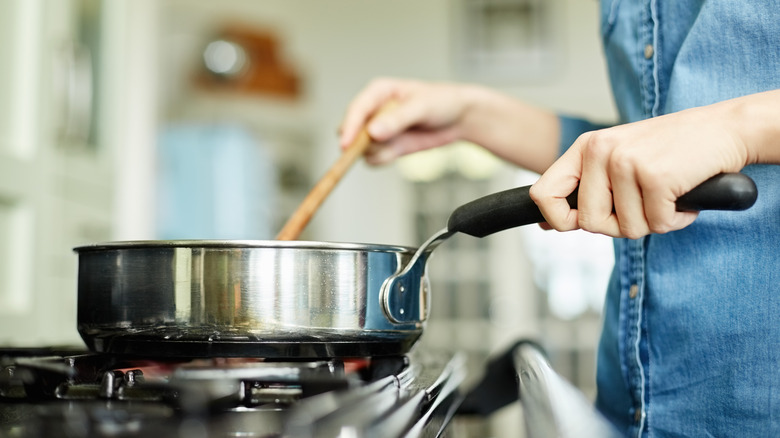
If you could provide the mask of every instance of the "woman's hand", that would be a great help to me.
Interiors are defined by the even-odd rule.
[[[353,142],[362,127],[369,119],[368,133],[377,143],[366,153],[366,161],[371,164],[385,164],[402,155],[451,143],[457,140],[470,141],[513,163],[540,173],[553,162],[558,153],[559,121],[554,113],[527,105],[516,99],[477,85],[383,78],[374,80],[356,96],[349,106],[340,128],[340,146],[345,149]],[[390,109],[376,112],[392,99],[398,103]]]
[[[683,228],[693,222],[697,213],[675,211],[675,200],[710,177],[722,172],[736,172],[752,162],[780,162],[780,92],[775,91],[745,97],[607,129],[583,134],[560,159],[548,169],[531,189],[530,195],[540,208],[550,227],[562,231],[581,228],[587,231],[618,237],[638,238],[651,233],[663,233]],[[579,183],[578,210],[571,209],[565,199]]]
[[[411,80],[383,78],[374,80],[361,92],[356,96],[349,106],[341,126],[340,143],[342,148],[348,147],[353,141],[364,124],[388,101],[397,101],[397,105],[392,108],[377,115],[368,126],[369,135],[379,144],[367,152],[366,159],[370,164],[385,164],[402,155],[447,144],[462,138],[461,123],[469,104],[469,86],[441,83],[433,83]]]

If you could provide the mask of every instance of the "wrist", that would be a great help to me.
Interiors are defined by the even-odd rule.
[[[560,138],[560,122],[557,115],[553,112],[529,105],[515,98],[498,92],[489,88],[477,85],[468,85],[461,89],[464,108],[459,125],[459,138],[478,144],[499,157],[518,166],[541,173],[558,157]]]
[[[766,164],[780,164],[780,89],[747,96],[728,101],[727,112],[725,116],[730,123],[738,141],[745,150],[745,165],[761,163]]]
[[[486,127],[486,123],[491,117],[491,113],[495,113],[495,100],[499,97],[496,92],[484,86],[472,84],[461,86],[459,92],[462,105],[462,110],[459,122],[459,130],[460,138],[478,144],[484,144],[483,138]]]

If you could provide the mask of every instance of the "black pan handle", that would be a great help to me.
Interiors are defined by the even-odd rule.
[[[483,197],[458,207],[451,215],[448,221],[448,229],[452,232],[459,232],[477,237],[482,237],[511,228],[545,221],[539,209],[529,196],[530,185],[500,192]],[[752,178],[740,173],[724,173],[712,177],[676,200],[677,211],[725,210],[732,211],[745,210],[753,205],[757,198],[757,188]],[[577,207],[577,189],[566,198],[573,209]]]

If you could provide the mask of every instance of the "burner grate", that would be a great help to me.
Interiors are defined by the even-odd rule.
[[[424,418],[427,425],[438,424],[429,419],[433,412],[458,401],[457,387],[462,380],[462,359],[449,356],[416,360],[407,356],[370,358],[281,361],[245,358],[171,359],[153,360],[67,350],[62,356],[50,349],[0,350],[0,437],[11,432],[20,437],[46,436],[91,437],[180,436],[185,432],[203,436],[236,436],[259,437],[290,436],[328,436],[327,430],[338,436],[342,427],[354,428],[360,437],[381,426],[383,431],[407,431]],[[443,390],[443,382],[450,382],[450,389]]]

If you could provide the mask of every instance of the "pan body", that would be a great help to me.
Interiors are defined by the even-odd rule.
[[[414,249],[393,246],[313,242],[245,241],[147,241],[107,243],[76,248],[79,260],[78,287],[78,330],[88,347],[97,352],[164,357],[226,357],[245,356],[277,358],[382,356],[406,354],[422,333],[427,306],[427,279],[423,268],[407,288],[405,295],[393,298],[409,317],[402,324],[388,320],[381,304],[381,285],[412,257]]]

